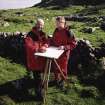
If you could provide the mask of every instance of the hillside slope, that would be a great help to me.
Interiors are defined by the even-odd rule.
[[[63,7],[67,7],[71,5],[97,5],[105,3],[105,0],[41,0],[43,1],[36,6],[44,7],[55,6]]]

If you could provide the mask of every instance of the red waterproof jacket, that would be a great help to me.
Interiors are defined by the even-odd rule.
[[[60,57],[57,61],[62,70],[66,77],[67,75],[67,67],[70,54],[70,53],[73,49],[74,47],[75,49],[76,43],[76,39],[75,41],[74,33],[72,31],[65,28],[66,29],[60,29],[62,30],[55,29],[55,30],[51,43],[51,45],[59,47],[60,46],[64,46],[65,51]],[[56,64],[53,64],[53,67],[52,67],[56,75],[58,72],[60,71],[56,69],[58,68],[54,65]]]
[[[25,43],[26,55],[27,66],[28,70],[35,71],[41,71],[42,72],[43,71],[45,67],[46,59],[42,57],[36,56],[35,57],[34,53],[37,52],[40,47],[41,46],[46,43],[47,43],[47,41],[45,33],[41,31],[37,32],[35,27],[34,27],[31,32],[30,31],[25,39]]]

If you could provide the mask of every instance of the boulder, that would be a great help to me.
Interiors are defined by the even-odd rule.
[[[5,27],[7,27],[11,25],[7,22],[2,25]]]
[[[105,31],[105,21],[100,24],[100,28]]]
[[[82,29],[82,32],[87,33],[92,33],[97,29],[94,27],[86,27]]]

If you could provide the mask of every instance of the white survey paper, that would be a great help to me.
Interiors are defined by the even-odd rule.
[[[48,58],[52,58],[57,59],[63,54],[64,50],[59,50],[58,47],[56,47],[50,46],[52,47],[48,47],[46,51],[42,53],[41,52],[37,52],[33,55],[45,57]]]

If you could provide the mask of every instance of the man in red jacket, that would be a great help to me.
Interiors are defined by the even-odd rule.
[[[35,88],[36,98],[37,96],[40,100],[41,99],[43,98],[41,92],[41,75],[40,75],[43,71],[45,67],[46,59],[42,57],[35,56],[34,53],[40,51],[38,52],[43,52],[47,49],[45,48],[48,47],[46,35],[42,30],[44,26],[44,21],[42,19],[38,19],[36,23],[36,24],[28,34],[25,39],[25,43],[26,55],[27,66],[28,70],[33,72],[34,80],[35,84]]]
[[[58,47],[60,48],[58,49],[64,49],[64,52],[57,61],[58,65],[62,68],[61,69],[64,74],[66,78],[67,76],[67,70],[68,60],[70,55],[70,51],[71,52],[74,47],[75,49],[76,43],[76,39],[75,41],[74,33],[66,26],[66,22],[64,17],[60,16],[59,15],[56,19],[56,29],[55,29],[51,43],[51,45]],[[63,88],[63,85],[64,79],[61,75],[58,69],[54,63],[52,67],[53,68],[55,76],[55,78],[56,82],[59,87]]]

